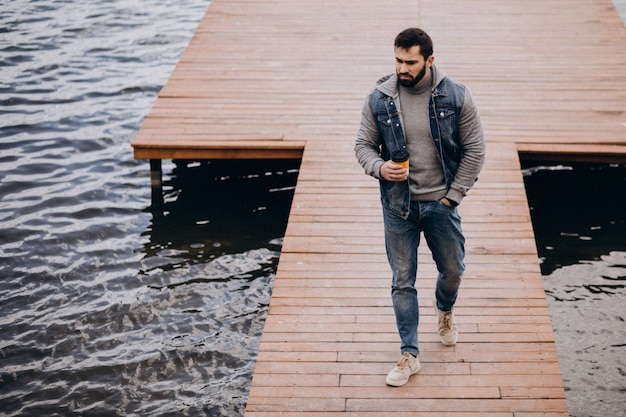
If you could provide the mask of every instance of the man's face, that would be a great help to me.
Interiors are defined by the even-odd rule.
[[[414,87],[424,80],[434,60],[434,56],[431,55],[426,61],[420,53],[420,46],[414,46],[409,49],[399,48],[395,48],[396,71],[401,85],[408,87]]]

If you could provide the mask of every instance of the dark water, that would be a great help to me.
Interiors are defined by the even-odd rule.
[[[166,201],[163,214],[151,212],[148,162],[133,160],[130,143],[206,10],[208,0],[75,2],[58,0],[18,0],[1,2],[0,24],[0,414],[4,416],[133,416],[235,416],[243,414],[298,166],[295,160],[267,167],[254,162],[214,163],[167,162],[164,167]]]
[[[524,169],[526,187],[549,307],[553,326],[570,415],[576,417],[609,417],[626,415],[626,254],[626,166],[615,164],[586,164],[544,163],[538,165],[527,162]]]

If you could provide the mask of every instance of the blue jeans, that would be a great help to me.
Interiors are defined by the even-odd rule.
[[[417,293],[415,285],[418,262],[417,252],[422,231],[430,249],[438,271],[435,294],[438,308],[443,311],[450,311],[455,304],[464,271],[465,239],[461,229],[461,219],[456,208],[447,206],[439,201],[418,202],[412,200],[409,215],[407,220],[383,210],[386,249],[389,262],[393,274],[392,283],[392,299],[398,331],[401,339],[401,352],[419,353],[417,330],[419,319],[419,309]]]

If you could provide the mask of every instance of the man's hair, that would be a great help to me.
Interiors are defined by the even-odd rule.
[[[394,45],[396,48],[409,49],[414,46],[419,46],[421,55],[423,56],[426,61],[433,53],[433,45],[432,40],[428,34],[419,28],[408,28],[399,33],[395,38]]]

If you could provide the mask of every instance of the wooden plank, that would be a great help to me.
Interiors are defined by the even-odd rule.
[[[364,411],[353,412],[349,411],[329,412],[308,412],[304,411],[298,413],[298,416],[307,417],[388,417],[389,413],[385,411],[374,411],[376,412]],[[501,412],[462,412],[456,411],[451,413],[438,411],[435,412],[423,411],[418,415],[428,417],[514,417],[513,413]],[[267,417],[276,416],[276,413],[272,411],[264,412],[248,412],[245,416],[260,417]],[[547,413],[535,414],[524,414],[525,417],[551,417],[562,416],[562,414]],[[415,417],[415,411],[407,412],[394,412],[393,417]]]
[[[187,140],[183,143],[177,142],[175,136],[170,135],[166,137],[155,135],[154,139],[143,137],[141,141],[134,142],[134,158],[139,159],[189,159],[194,160],[207,159],[301,159],[304,143],[296,141],[271,141],[237,140],[241,135],[226,141],[220,136],[221,140],[211,141],[195,141]]]

